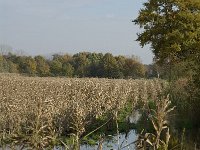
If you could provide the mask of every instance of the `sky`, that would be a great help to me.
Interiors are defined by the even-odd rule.
[[[20,50],[29,55],[48,55],[56,53],[64,53],[73,54],[84,51],[93,52],[111,53],[115,55],[121,55],[128,56],[135,55],[140,57],[143,63],[148,64],[152,62],[153,56],[148,46],[142,48],[136,40],[137,38],[137,33],[141,32],[141,29],[132,22],[137,16],[142,4],[146,0],[0,0],[0,44],[5,44],[11,46],[15,50]]]

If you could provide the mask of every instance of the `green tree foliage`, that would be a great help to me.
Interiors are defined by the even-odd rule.
[[[114,78],[119,78],[120,76],[120,72],[119,67],[117,63],[117,61],[113,55],[109,53],[106,53],[102,59],[100,63],[100,67],[101,71],[103,77]]]
[[[62,63],[62,64],[67,63],[71,63],[72,61],[72,56],[68,54],[60,55],[58,54],[54,54],[53,56],[53,60],[55,60],[55,59]]]
[[[12,73],[19,73],[19,68],[18,63],[15,62],[17,58],[17,56],[9,52],[6,56],[5,54],[3,58],[4,58],[4,61],[6,61],[8,68],[7,67],[7,72]]]
[[[144,66],[137,58],[133,57],[128,58],[123,56],[114,56],[109,53],[104,54],[100,53],[96,53],[82,52],[76,54],[72,56],[67,54],[55,54],[52,59],[46,59],[42,56],[35,56],[34,58],[26,56],[18,56],[9,52],[7,55],[0,55],[0,72],[17,72],[29,75],[46,76],[56,76],[75,77],[73,76],[80,77],[93,77],[116,78],[129,78],[127,77],[135,78],[139,78],[144,77]]]
[[[100,63],[103,58],[103,54],[101,53],[88,53],[87,57],[89,61],[89,66],[88,68],[89,72],[88,76],[91,77],[100,77],[101,74],[100,69]]]
[[[15,64],[11,61],[5,58],[1,55],[0,56],[0,72],[5,72],[14,73],[18,73],[17,64]]]
[[[141,77],[145,77],[145,73],[146,71],[144,65],[143,65],[139,62],[133,59],[130,58],[125,60],[124,69],[124,75],[128,77],[135,78]]]
[[[145,65],[146,71],[146,75],[144,75],[148,78],[160,78],[160,68],[162,68],[155,63],[151,63],[153,64]]]
[[[88,76],[89,72],[88,73],[89,59],[87,58],[87,54],[89,53],[83,52],[81,53],[80,53],[73,55],[74,66],[75,70],[75,75],[79,77],[84,77]]]
[[[173,99],[173,103],[177,106],[178,116],[183,114],[183,112],[186,112],[183,117],[182,124],[179,123],[179,125],[184,125],[186,121],[193,128],[199,128],[200,126],[199,120],[200,112],[200,100],[199,96],[200,90],[200,62],[199,64],[200,56],[200,0],[149,0],[144,4],[144,8],[141,9],[137,18],[133,22],[137,25],[144,29],[140,34],[139,32],[137,41],[143,46],[147,44],[150,44],[152,50],[155,55],[156,61],[164,64],[160,70],[162,76],[167,76],[171,79],[175,80],[170,84],[171,86],[170,92]],[[174,84],[177,82],[182,84]]]
[[[51,62],[50,63],[52,75],[53,73],[56,76],[63,76],[72,77],[74,73],[74,67],[72,66],[73,60],[72,56],[71,56],[67,54],[62,55],[56,54],[54,54],[53,57],[53,61]]]
[[[11,61],[7,60],[7,63],[8,67],[7,72],[12,73],[18,73],[18,65],[14,63]]]
[[[27,74],[34,75],[36,74],[36,69],[37,65],[35,60],[33,59],[35,58],[33,58],[29,56],[30,57],[20,57],[22,58],[20,63],[22,71],[22,72]]]
[[[117,62],[119,71],[120,72],[119,75],[120,73],[119,77],[121,78],[124,78],[125,76],[125,66],[127,58],[123,56],[116,56],[115,58]]]
[[[140,27],[144,29],[143,33],[138,34],[138,40],[142,46],[149,44],[151,45],[151,48],[157,59],[162,62],[170,59],[170,61],[188,58],[195,55],[200,52],[200,42],[199,44],[200,38],[200,1],[198,0],[148,0],[148,2],[144,3],[144,8],[140,10],[139,15],[134,21],[135,24],[140,25]]]
[[[35,69],[36,65],[34,61],[31,57],[15,57],[15,55],[11,55],[9,54],[10,55],[0,56],[0,72],[19,73],[17,72],[22,73],[26,73],[31,75],[35,74],[36,70]]]
[[[62,66],[62,75],[68,77],[73,77],[74,71],[74,67],[69,63],[64,63]]]
[[[58,61],[60,60],[56,58],[54,59],[50,62],[50,72],[52,75],[53,76],[61,76],[62,74],[62,62]]]
[[[33,59],[35,59],[37,65],[36,68],[37,74],[40,76],[48,76],[50,72],[50,68],[46,60],[43,56],[37,56]]]
[[[4,72],[4,66],[3,63],[4,65],[4,60],[3,56],[0,55],[0,72]]]

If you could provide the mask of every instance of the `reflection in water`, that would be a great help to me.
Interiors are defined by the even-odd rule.
[[[104,141],[102,147],[103,145],[103,150],[119,150],[117,149],[124,150],[135,150],[135,145],[132,143],[137,140],[137,135],[135,131],[136,130],[129,130],[131,131],[127,134],[121,133],[119,136],[119,145],[118,142],[118,136],[112,136],[112,138]],[[130,123],[137,123],[137,122],[141,116],[142,115],[138,112],[140,111],[136,111],[130,115],[129,118]],[[92,146],[88,145],[84,144],[86,145],[81,145],[80,150],[96,150],[98,149],[98,145]],[[65,150],[65,148],[63,147],[56,147],[52,150]],[[3,149],[1,147],[0,150],[10,150],[12,149],[7,147]],[[17,146],[13,149],[20,150],[21,148],[22,147]],[[28,150],[26,149],[25,149],[23,150]],[[127,146],[128,145],[130,146]]]
[[[131,130],[127,135],[125,134],[120,134],[119,137],[119,146],[118,143],[117,137],[119,136],[112,136],[114,137],[110,140],[105,140],[105,142],[103,142],[103,150],[118,150],[118,147],[121,150],[135,150],[135,145],[133,144],[129,144],[132,143],[137,140],[137,136],[135,132],[135,130]],[[80,150],[96,150],[98,149],[98,145],[93,146],[87,145],[81,145],[81,146]],[[53,149],[55,150],[64,150],[64,148],[58,147],[56,148]],[[127,146],[128,145],[130,146]]]
[[[135,145],[133,144],[130,145],[130,146],[125,147],[126,145],[129,145],[130,143],[132,143],[137,140],[137,136],[135,132],[135,130],[132,130],[128,133],[128,135],[125,134],[121,134],[119,135],[119,145],[118,145],[118,140],[117,139],[118,136],[113,136],[113,139],[112,140],[106,141],[103,143],[103,150],[117,150],[118,149],[118,146],[120,149],[123,148],[123,150],[129,150],[130,149],[130,150],[134,150],[135,149]],[[83,145],[81,146],[81,150],[97,150],[98,147],[98,145],[97,146],[88,146],[88,145]],[[125,147],[124,149],[123,147]]]
[[[110,140],[105,140],[105,142],[103,144],[103,150],[117,150],[119,146],[119,148],[121,150],[135,150],[135,145],[133,144],[129,144],[132,143],[137,140],[137,136],[135,132],[135,130],[131,130],[127,135],[125,134],[120,134],[119,137],[119,144],[118,146],[118,142],[117,137],[119,136],[112,136],[114,137]],[[81,146],[80,150],[97,150],[98,146],[98,145],[93,146],[85,145],[81,145]],[[54,150],[65,150],[65,148],[61,147],[58,147],[54,148]],[[11,148],[8,148],[8,147],[4,149],[0,148],[0,150],[11,150]],[[20,147],[15,147],[16,150],[20,150],[22,148]],[[128,146],[126,147],[126,145],[130,145]],[[23,149],[26,150],[28,149]],[[124,146],[125,148],[123,148]]]

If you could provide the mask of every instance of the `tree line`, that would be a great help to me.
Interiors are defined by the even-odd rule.
[[[28,56],[19,56],[13,53],[3,54],[0,55],[0,72],[17,73],[29,75],[34,76],[42,76],[40,77],[48,76],[57,77],[55,76],[76,77],[89,77],[112,78],[142,78],[146,76],[147,70],[145,65],[141,63],[138,57],[132,56],[133,57],[118,56],[114,56],[110,53],[103,54],[99,53],[82,52],[73,55],[65,54],[59,55],[61,54],[54,54],[51,59],[48,59],[43,56],[38,55],[34,57]]]

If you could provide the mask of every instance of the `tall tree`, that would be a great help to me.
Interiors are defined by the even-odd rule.
[[[124,74],[125,68],[124,68],[126,61],[127,58],[123,56],[116,56],[115,58],[117,62],[120,73],[120,76],[118,77],[123,78],[124,76]]]
[[[144,29],[142,33],[138,34],[138,40],[142,46],[149,44],[151,45],[151,48],[157,59],[161,62],[168,60],[172,61],[173,60],[178,60],[187,58],[192,58],[197,57],[195,55],[200,53],[200,0],[148,0],[148,2],[144,3],[144,8],[140,10],[139,15],[133,22],[138,25]]]
[[[62,63],[58,60],[60,59],[55,59],[51,61],[50,64],[50,71],[53,76],[58,76],[62,75]]]
[[[73,77],[74,71],[74,67],[69,63],[64,63],[62,66],[62,75],[68,77]]]
[[[131,77],[132,78],[140,78],[145,76],[145,72],[146,72],[144,65],[137,61],[133,59],[129,58],[128,57],[125,61],[124,68],[124,75],[129,78]]]
[[[120,72],[119,67],[115,58],[112,54],[108,53],[106,53],[102,59],[100,63],[100,67],[102,75],[102,77],[115,78],[119,78],[120,76]]]
[[[148,2],[144,3],[144,8],[140,10],[139,15],[134,21],[135,24],[140,25],[140,27],[144,29],[142,33],[138,34],[138,40],[142,46],[150,44],[154,54],[157,60],[161,62],[169,65],[170,74],[169,76],[171,81],[172,73],[172,66],[175,66],[175,71],[178,68],[184,68],[188,69],[192,68],[192,72],[189,76],[192,75],[192,80],[195,86],[193,87],[191,83],[187,85],[186,90],[181,94],[188,93],[188,98],[184,99],[183,97],[179,102],[179,98],[175,97],[173,103],[178,106],[177,109],[178,113],[182,114],[185,110],[189,110],[184,118],[186,120],[182,121],[182,125],[189,120],[190,126],[198,129],[200,126],[199,119],[200,121],[200,93],[200,61],[199,63],[200,57],[200,0],[148,0]],[[180,72],[185,74],[186,70],[179,70]],[[174,88],[171,92],[172,98]],[[179,71],[175,74],[180,74]],[[173,65],[177,63],[179,65]],[[181,62],[186,62],[185,64]]]
[[[45,76],[49,75],[50,71],[50,68],[47,62],[43,56],[37,56],[33,59],[35,59],[37,65],[36,68],[37,74],[40,76]]]
[[[84,77],[88,76],[89,70],[88,72],[89,61],[87,57],[88,53],[84,52],[83,52],[81,53],[80,53],[73,55],[74,65],[75,71],[75,75],[79,77]]]
[[[91,77],[99,77],[101,73],[99,72],[100,70],[100,63],[103,57],[103,54],[101,53],[89,53],[87,56],[87,57],[89,61],[89,66],[88,68],[89,72],[88,76]]]
[[[28,56],[30,57],[24,56],[18,56],[16,61],[19,66],[19,69],[20,73],[23,73],[31,75],[35,75],[36,71],[36,67],[37,65],[35,61],[32,57]]]

